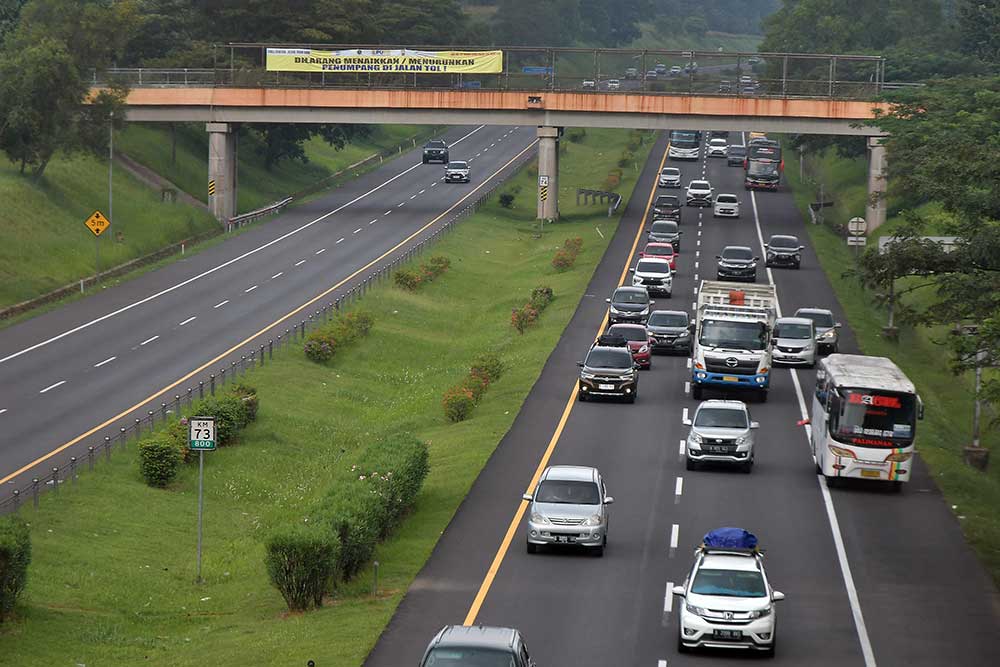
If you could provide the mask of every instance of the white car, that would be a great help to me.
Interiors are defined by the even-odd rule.
[[[587,89],[596,89],[596,81],[589,79],[584,79],[582,83],[582,88]]]
[[[659,176],[658,183],[659,187],[674,188],[681,188],[681,172],[679,168],[673,167],[664,167]]]
[[[607,83],[608,90],[619,90],[621,86],[620,80],[616,79],[610,79]]]
[[[686,191],[686,204],[689,206],[711,206],[713,189],[710,183],[705,180],[693,180],[688,185]]]
[[[683,652],[700,647],[749,649],[773,654],[776,646],[776,611],[774,603],[784,599],[784,594],[771,588],[762,564],[763,554],[755,548],[703,546],[696,550],[694,564],[684,584],[674,587],[672,592],[683,599],[679,612],[678,651]],[[706,543],[711,543],[710,536],[726,528],[705,535]]]
[[[732,194],[720,194],[715,197],[713,208],[713,217],[740,217],[740,204],[736,195]]]
[[[682,72],[683,71],[681,67],[677,65],[675,65],[670,68],[669,73],[672,76],[679,76]]]
[[[804,317],[783,317],[776,320],[773,330],[773,364],[804,365],[811,368],[815,366],[817,354],[816,330],[812,320]]]
[[[707,157],[727,157],[728,153],[728,142],[726,139],[716,138],[709,141],[707,149]]]
[[[629,270],[633,275],[632,282],[633,286],[645,287],[650,294],[662,294],[669,298],[672,294],[672,272],[669,259],[650,256],[639,260],[636,267]]]

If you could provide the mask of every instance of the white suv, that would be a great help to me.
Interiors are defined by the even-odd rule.
[[[740,218],[740,204],[736,195],[732,194],[718,194],[713,205],[713,217],[731,217]]]
[[[686,420],[684,424],[690,428],[686,443],[686,469],[691,470],[697,469],[702,463],[719,463],[739,466],[742,472],[751,473],[754,462],[754,431],[759,428],[759,424],[753,420],[745,403],[737,400],[726,400],[714,399],[701,402],[695,412],[693,419]]]
[[[708,180],[692,180],[687,187],[686,192],[686,204],[689,206],[712,206],[711,196],[712,198],[713,189]]]
[[[728,142],[726,139],[716,138],[709,141],[707,148],[707,157],[727,157],[728,153]]]
[[[681,170],[675,167],[664,167],[659,176],[658,183],[659,187],[674,188],[681,188]]]
[[[702,545],[695,552],[695,562],[684,584],[673,587],[673,594],[684,599],[679,611],[678,651],[683,652],[702,647],[754,650],[774,654],[776,646],[776,610],[773,603],[784,599],[784,594],[771,588],[762,564],[763,554],[754,547],[749,549],[706,546]]]
[[[639,259],[636,267],[629,270],[633,275],[632,285],[645,287],[650,294],[662,294],[669,298],[672,294],[672,272],[669,260],[658,257],[647,257]]]

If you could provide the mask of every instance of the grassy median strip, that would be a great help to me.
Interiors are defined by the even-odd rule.
[[[634,134],[619,130],[590,130],[576,142],[566,141],[561,166],[562,223],[547,225],[539,237],[534,223],[536,174],[529,166],[504,188],[515,195],[512,208],[501,207],[497,198],[436,245],[432,253],[450,257],[451,269],[415,293],[386,285],[372,291],[360,304],[376,320],[370,335],[326,364],[315,364],[294,348],[247,378],[259,390],[259,416],[235,444],[206,455],[204,585],[194,585],[197,470],[189,464],[166,491],[144,486],[131,450],[85,474],[76,486],[64,485],[59,497],[46,493],[39,510],[21,509],[32,527],[33,555],[28,586],[14,622],[0,626],[0,654],[12,664],[191,665],[305,664],[311,659],[324,666],[360,665],[484,464],[510,426],[577,305],[618,223],[599,205],[576,207],[575,187],[600,187]],[[262,541],[273,527],[304,519],[326,490],[351,473],[350,466],[370,443],[408,433],[430,443],[431,471],[411,515],[375,554],[380,567],[377,595],[372,595],[372,566],[339,590],[332,604],[305,614],[288,614],[279,592],[268,584]],[[473,360],[484,352],[500,353],[508,367],[464,422],[449,424],[442,409],[442,393],[466,375]],[[511,314],[539,284],[552,287],[555,297],[533,325],[520,335],[510,326]],[[567,237],[584,240],[573,269],[557,273],[550,260]],[[618,191],[631,194],[638,172],[628,165]],[[649,134],[635,152],[635,163],[643,165],[653,141]]]
[[[887,314],[853,278],[844,274],[854,263],[854,251],[827,226],[806,224],[807,231],[864,354],[891,357],[916,384],[926,405],[926,419],[920,426],[917,448],[961,523],[964,533],[977,552],[995,581],[1000,584],[1000,484],[1000,466],[995,459],[986,474],[964,465],[961,448],[971,443],[971,419],[974,393],[971,376],[954,376],[949,369],[946,349],[933,342],[946,332],[923,328],[901,327],[899,342],[889,341],[880,334]],[[826,156],[817,164],[827,184],[834,183],[827,191],[828,197],[838,201],[838,205],[826,212],[827,219],[844,222],[854,215],[864,215],[866,192],[864,163]],[[786,150],[788,180],[804,219],[809,220],[807,209],[814,190],[798,179],[798,154]],[[878,236],[889,235],[903,220],[893,217],[868,240],[875,244]],[[1000,433],[984,427],[984,445],[995,450],[1000,443]],[[934,205],[923,205],[920,212],[933,218],[940,213]],[[985,421],[995,417],[986,412]]]

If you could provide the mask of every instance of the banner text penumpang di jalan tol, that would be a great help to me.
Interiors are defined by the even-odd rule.
[[[502,73],[503,58],[502,51],[466,52],[447,51],[435,52],[411,51],[366,51],[362,50],[322,51],[310,49],[267,49],[267,71],[347,73],[394,73],[417,74]]]

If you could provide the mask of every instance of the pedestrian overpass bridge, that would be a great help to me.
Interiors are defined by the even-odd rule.
[[[884,59],[867,56],[810,56],[791,54],[744,54],[564,49],[504,49],[502,72],[475,76],[458,74],[392,75],[269,72],[264,66],[266,45],[229,45],[229,68],[170,70],[147,69],[111,70],[93,78],[95,91],[115,81],[128,84],[127,119],[142,122],[205,122],[209,135],[209,179],[216,185],[208,203],[220,221],[234,216],[236,197],[236,125],[243,123],[326,123],[538,126],[539,174],[548,178],[549,192],[558,192],[558,129],[565,127],[627,128],[661,130],[753,130],[775,133],[869,136],[870,158],[869,188],[873,194],[884,190],[884,150],[878,140],[880,129],[864,124],[889,106],[875,99],[887,86],[882,79]],[[643,70],[654,63],[665,71],[669,62],[693,64],[698,68],[675,77]],[[884,219],[884,198],[872,196],[868,214],[872,229]],[[538,217],[558,217],[556,199],[539,200]],[[235,53],[258,54],[256,63],[244,56],[238,63]],[[547,63],[543,66],[519,66],[520,62]],[[752,79],[753,87],[739,84]]]

